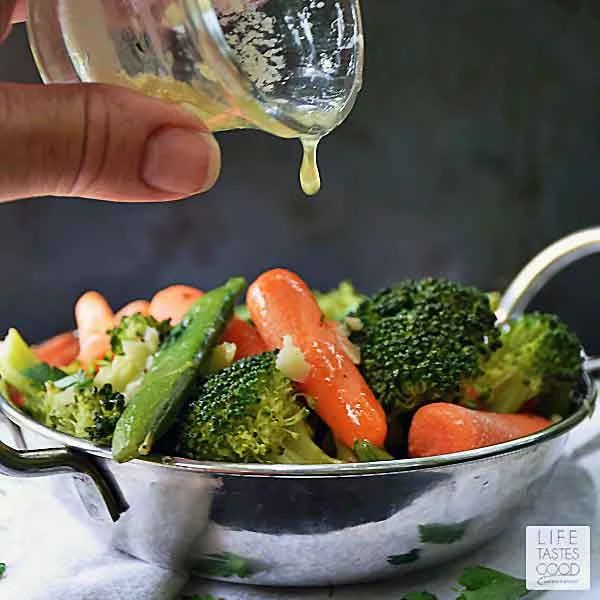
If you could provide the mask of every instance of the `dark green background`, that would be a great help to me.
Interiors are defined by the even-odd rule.
[[[312,201],[302,196],[297,183],[300,146],[250,131],[220,135],[224,153],[224,174],[214,192],[173,205],[129,206],[68,199],[37,199],[0,206],[0,330],[14,323],[30,338],[40,338],[71,326],[73,299],[86,288],[100,289],[116,307],[173,282],[185,282],[208,288],[234,273],[252,277],[262,270],[279,264],[297,270],[314,286],[324,288],[347,276],[368,291],[405,276],[444,275],[491,288],[503,288],[524,262],[543,246],[576,229],[595,224],[600,210],[600,2],[592,0],[363,0],[368,49],[365,90],[348,122],[323,144],[321,158],[325,189]],[[558,278],[542,296],[542,306],[559,311],[580,333],[591,350],[600,348],[598,300],[600,257],[589,259]],[[0,53],[0,80],[36,81],[36,75],[22,31],[16,31]]]

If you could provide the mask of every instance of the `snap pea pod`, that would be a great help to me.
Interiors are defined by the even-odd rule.
[[[115,460],[124,462],[149,453],[155,441],[163,435],[172,424],[185,399],[190,386],[201,371],[226,324],[232,316],[235,302],[245,285],[243,278],[232,278],[223,286],[204,294],[187,313],[179,326],[175,328],[155,358],[150,369],[142,381],[141,386],[128,403],[117,424],[113,437],[112,449]]]

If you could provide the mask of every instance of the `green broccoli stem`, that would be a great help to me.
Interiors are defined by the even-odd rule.
[[[353,448],[354,453],[360,462],[370,462],[394,460],[394,457],[388,453],[383,449],[379,448],[367,440],[357,440],[354,445]]]
[[[273,459],[273,462],[284,464],[336,464],[342,462],[327,455],[313,440],[308,426],[304,420],[290,427],[289,430],[291,435],[285,440],[283,451]]]

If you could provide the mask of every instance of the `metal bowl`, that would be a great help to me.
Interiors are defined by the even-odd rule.
[[[0,409],[14,427],[15,445],[30,449],[18,451],[0,443],[0,473],[19,476],[69,473],[68,481],[61,481],[57,491],[81,516],[116,548],[149,562],[214,578],[253,584],[306,586],[365,582],[437,565],[468,552],[505,528],[514,518],[515,512],[538,494],[561,455],[568,433],[592,411],[596,397],[595,387],[587,374],[583,379],[574,414],[543,431],[508,443],[453,454],[426,458],[357,464],[303,466],[206,463],[169,457],[153,457],[124,464],[114,463],[108,450],[46,428],[1,398]],[[559,269],[584,255],[600,251],[600,227],[576,234],[550,247],[530,263],[507,290],[498,312],[501,321],[521,311],[534,292]],[[51,445],[52,450],[31,450]]]

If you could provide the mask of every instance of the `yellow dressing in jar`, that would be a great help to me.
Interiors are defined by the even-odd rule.
[[[299,178],[303,191],[310,196],[319,193],[321,182],[317,161],[317,151],[320,140],[338,126],[350,112],[362,83],[363,41],[358,0],[308,3],[301,12],[288,3],[266,3],[253,0],[162,0],[158,10],[136,0],[62,0],[57,4],[31,0],[33,22],[55,22],[63,45],[62,54],[53,54],[44,37],[30,31],[35,56],[46,81],[84,81],[123,85],[164,101],[171,102],[191,112],[213,132],[250,128],[260,130],[282,138],[300,140],[304,151]]]

